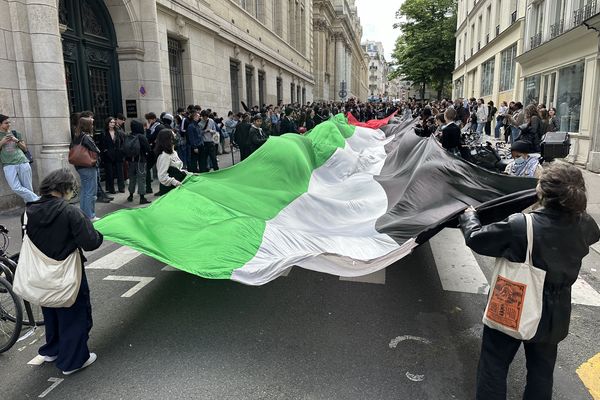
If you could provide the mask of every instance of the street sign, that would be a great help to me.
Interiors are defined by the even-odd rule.
[[[345,98],[347,95],[347,91],[345,90],[340,90],[339,93],[339,97],[341,98]]]

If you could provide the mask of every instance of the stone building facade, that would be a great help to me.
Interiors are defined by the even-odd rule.
[[[364,41],[361,45],[368,56],[368,85],[369,97],[387,98],[388,94],[388,65],[385,59],[383,44],[381,42],[371,41]]]
[[[313,67],[313,0],[0,0],[0,96],[0,112],[11,117],[14,129],[23,133],[34,156],[34,186],[47,171],[66,165],[70,133],[69,114],[76,111],[91,110],[96,114],[96,128],[101,129],[106,118],[122,111],[128,118],[141,117],[147,112],[171,111],[195,103],[223,114],[230,110],[238,111],[242,101],[251,106],[255,105],[313,101],[315,82]],[[333,8],[335,36],[341,43],[333,54],[353,54],[346,58],[348,71],[360,71],[363,61],[355,45],[361,38],[355,7],[345,0]],[[0,209],[22,201],[10,191],[4,179],[0,179]],[[348,93],[358,93],[361,87],[359,73],[347,73]],[[336,93],[335,78],[342,78],[331,67],[331,93]]]
[[[368,97],[367,78],[367,56],[360,45],[362,33],[360,22],[354,0],[313,0],[313,23],[314,35],[313,40],[314,90],[313,94],[315,101],[338,101],[353,97],[364,100]]]
[[[600,137],[599,128],[600,58],[598,30],[600,26],[600,4],[595,0],[498,0],[483,0],[476,2],[468,0],[459,0],[455,69],[453,73],[454,87],[454,97],[479,97],[498,103],[502,101],[520,101],[525,105],[532,103],[542,103],[548,107],[555,107],[560,123],[560,130],[569,132],[572,144],[570,154],[567,160],[586,167],[595,172],[600,172]]]

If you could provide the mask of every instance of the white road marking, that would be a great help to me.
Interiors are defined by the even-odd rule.
[[[432,342],[428,339],[421,337],[414,336],[410,335],[402,335],[404,336],[399,336],[395,338],[390,341],[389,346],[391,348],[396,348],[399,343],[405,341],[409,340],[413,341],[417,341],[428,345]]]
[[[48,379],[49,382],[53,382],[53,384],[41,394],[37,397],[42,398],[43,398],[47,395],[61,383],[65,380],[64,379],[51,377],[51,378]]]
[[[582,279],[578,278],[572,287],[572,303],[577,304],[593,306],[600,306],[600,295],[592,286]]]
[[[344,281],[348,281],[364,283],[379,284],[385,285],[386,277],[386,268],[380,270],[373,273],[361,276],[355,277],[340,277],[339,280]]]
[[[424,380],[425,379],[425,375],[421,375],[411,374],[410,372],[406,372],[406,377],[410,380],[416,382],[420,382]]]
[[[35,357],[26,364],[30,365],[34,365],[38,366],[43,364],[44,362],[44,356],[38,355]]]
[[[87,266],[86,265],[86,269],[116,270],[118,269],[135,258],[141,255],[141,253],[126,246],[123,246],[95,261]]]
[[[165,265],[161,270],[161,271],[174,272],[182,272],[182,271],[178,269],[168,265]]]
[[[119,276],[109,275],[102,280],[122,281],[139,282],[139,283],[126,292],[120,297],[131,297],[139,291],[150,282],[156,278],[150,277],[124,276]]]
[[[459,229],[446,228],[429,240],[431,248],[443,289],[447,291],[453,291],[466,293],[485,294],[489,291],[489,284],[471,250],[465,245],[464,239]]]

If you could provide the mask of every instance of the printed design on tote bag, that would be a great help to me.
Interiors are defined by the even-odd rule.
[[[523,309],[525,296],[527,285],[509,280],[500,275],[498,275],[489,303],[489,306],[486,314],[487,318],[511,329],[518,330]]]

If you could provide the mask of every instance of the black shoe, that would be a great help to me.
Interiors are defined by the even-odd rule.
[[[157,197],[161,196],[163,193],[160,192],[160,191],[153,194],[155,195],[153,196]]]
[[[140,205],[145,204],[149,204],[152,202],[145,198],[146,197],[141,196],[140,199]]]
[[[129,202],[132,202],[133,200],[133,194],[131,194],[127,197],[127,201]]]
[[[118,192],[121,193],[125,193],[125,190],[123,189],[119,189]]]
[[[116,194],[116,191],[112,190],[107,190],[106,192],[110,194]]]
[[[151,187],[146,187],[146,188],[145,192],[148,193],[153,193],[153,191]]]
[[[111,199],[108,197],[102,197],[97,199],[97,202],[106,203],[110,203],[112,199]]]

